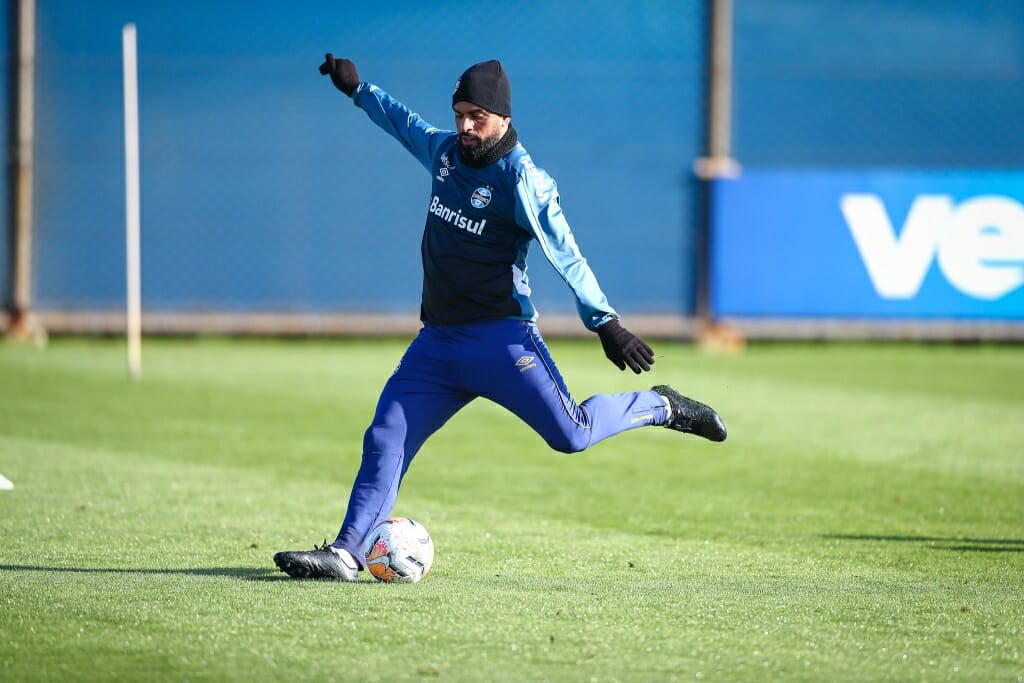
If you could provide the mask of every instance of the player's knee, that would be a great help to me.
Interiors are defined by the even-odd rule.
[[[396,427],[396,426],[382,425],[373,425],[364,433],[363,448],[363,453],[402,453],[405,436],[405,431]]]
[[[569,454],[581,452],[589,446],[591,438],[591,432],[587,430],[577,428],[560,430],[558,433],[547,436],[546,441],[551,448],[559,452]]]

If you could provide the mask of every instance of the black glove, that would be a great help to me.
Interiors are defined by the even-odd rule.
[[[621,370],[625,370],[627,364],[634,373],[639,374],[643,371],[649,371],[654,362],[653,350],[644,342],[621,325],[618,320],[612,319],[597,329],[606,357]]]
[[[319,66],[319,73],[322,75],[329,75],[334,85],[345,94],[350,97],[360,82],[356,68],[353,62],[347,59],[337,59],[330,53],[326,53],[324,63]]]

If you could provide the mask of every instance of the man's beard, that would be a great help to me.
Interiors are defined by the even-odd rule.
[[[478,161],[481,159],[500,142],[502,135],[496,132],[493,136],[481,140],[475,148],[467,148],[462,142],[460,137],[459,144],[462,154],[474,161]]]

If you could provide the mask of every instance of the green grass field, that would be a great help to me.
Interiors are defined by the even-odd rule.
[[[337,532],[377,394],[404,349],[405,341],[146,340],[142,383],[127,381],[122,342],[57,338],[44,350],[0,343],[0,470],[16,487],[0,495],[0,681],[189,680],[706,681],[1019,681],[1024,679],[1024,349],[998,346],[838,345],[755,345],[739,356],[709,355],[687,345],[657,344],[657,370],[642,378],[617,372],[603,357],[596,341],[553,341],[551,347],[576,398],[667,382],[716,406],[729,424],[730,440],[720,445],[656,428],[628,432],[575,456],[556,454],[509,413],[477,400],[428,442],[410,471],[395,511],[427,525],[438,552],[431,573],[418,585],[294,581],[277,572],[270,557],[279,549],[307,548]]]

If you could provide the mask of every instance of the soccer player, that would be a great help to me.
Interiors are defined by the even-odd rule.
[[[555,181],[532,161],[511,124],[511,83],[499,61],[492,60],[473,65],[457,80],[452,98],[456,131],[435,128],[377,86],[360,80],[354,63],[328,54],[319,69],[377,125],[403,145],[433,177],[421,247],[423,268],[421,329],[383,389],[371,424],[364,436],[362,457],[341,529],[333,543],[310,551],[283,551],[273,557],[278,567],[292,577],[355,581],[362,566],[363,538],[392,511],[402,479],[423,442],[472,399],[482,396],[508,409],[543,437],[550,447],[564,453],[578,452],[623,431],[654,424],[720,442],[726,438],[726,427],[714,410],[662,384],[646,391],[592,396],[578,405],[572,398],[538,330],[527,277],[526,256],[533,242],[572,290],[583,325],[598,335],[607,358],[621,370],[648,371],[654,362],[653,349],[621,325],[582,254],[562,211]]]

